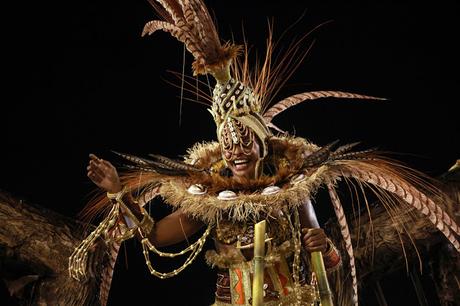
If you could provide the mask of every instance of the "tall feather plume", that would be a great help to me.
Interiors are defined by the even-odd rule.
[[[339,91],[313,91],[311,92],[306,92],[298,94],[288,97],[278,102],[265,112],[262,115],[264,119],[267,124],[271,122],[275,116],[288,109],[289,108],[301,103],[305,101],[309,101],[314,100],[321,98],[326,98],[330,97],[335,98],[358,99],[377,100],[386,100],[382,98]]]
[[[219,82],[224,83],[229,79],[229,66],[231,62],[237,55],[239,51],[240,47],[227,43],[222,46],[216,28],[206,7],[201,0],[157,0],[157,2],[150,0],[150,2],[159,15],[164,20],[157,20],[149,21],[144,27],[142,35],[150,35],[158,30],[162,30],[169,33],[174,37],[183,43],[195,59],[192,65],[193,69],[195,75],[211,73]]]
[[[261,105],[262,112],[269,106],[272,100],[282,88],[302,62],[309,52],[313,44],[313,42],[306,46],[306,40],[310,35],[314,31],[326,23],[321,24],[314,28],[299,39],[292,41],[284,52],[279,56],[274,58],[274,51],[280,45],[284,45],[281,40],[273,41],[273,22],[269,22],[268,27],[268,35],[266,41],[266,45],[265,56],[262,63],[256,58],[255,64],[251,70],[249,67],[249,57],[250,49],[246,40],[244,40],[243,49],[243,59],[238,58],[233,62],[232,71],[236,78],[253,89],[254,93],[259,105]]]

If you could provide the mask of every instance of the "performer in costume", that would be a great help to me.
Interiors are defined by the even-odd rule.
[[[151,0],[152,4],[162,19],[146,23],[143,34],[152,34],[158,30],[166,31],[183,43],[194,58],[193,66],[194,74],[205,74],[213,76],[216,82],[212,96],[208,98],[209,109],[216,124],[217,142],[201,143],[190,149],[185,159],[179,162],[157,154],[145,158],[120,154],[129,161],[131,170],[119,176],[112,164],[93,155],[88,168],[88,176],[107,193],[87,211],[94,213],[105,207],[110,207],[108,215],[90,236],[77,247],[69,260],[70,275],[79,280],[86,277],[88,253],[99,237],[103,237],[112,250],[115,259],[120,243],[135,236],[142,241],[143,252],[149,270],[155,276],[165,278],[177,275],[191,263],[200,252],[207,238],[211,236],[215,243],[215,250],[206,254],[207,262],[219,269],[215,297],[215,305],[252,305],[252,296],[254,224],[262,220],[267,222],[264,280],[264,305],[313,305],[318,299],[310,269],[308,253],[321,251],[328,271],[335,270],[341,263],[341,256],[319,226],[311,201],[318,188],[326,186],[344,238],[353,282],[353,297],[351,303],[358,305],[357,283],[353,252],[348,226],[336,189],[337,182],[342,178],[353,180],[360,186],[368,185],[385,200],[413,206],[429,219],[460,252],[460,246],[455,235],[460,234],[457,224],[437,205],[420,190],[434,190],[420,180],[418,174],[370,150],[353,152],[354,143],[337,147],[337,143],[319,147],[302,138],[289,136],[272,124],[272,119],[281,112],[301,102],[324,97],[367,99],[378,99],[373,97],[337,91],[322,91],[301,93],[271,104],[272,96],[284,82],[282,72],[288,71],[283,63],[273,67],[271,59],[273,45],[269,36],[266,58],[260,70],[251,70],[248,66],[247,48],[228,43],[222,44],[207,9],[201,1]],[[180,267],[167,273],[156,271],[148,253],[153,252],[161,256],[172,257],[188,254],[185,263]],[[144,206],[158,196],[176,210],[156,223],[148,214]],[[206,226],[202,237],[182,251],[177,253],[165,253],[157,248],[180,242],[198,231]],[[101,290],[101,303],[105,305],[111,278],[103,275]],[[244,53],[243,60],[237,57],[240,51]]]

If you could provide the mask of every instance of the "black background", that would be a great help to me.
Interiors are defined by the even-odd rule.
[[[140,37],[143,25],[156,16],[147,1],[82,1],[71,3],[21,3],[10,11],[13,20],[6,29],[4,48],[4,94],[0,113],[1,157],[0,188],[20,197],[72,217],[82,208],[94,187],[86,177],[87,156],[91,152],[109,160],[116,160],[111,150],[143,155],[153,152],[177,158],[195,142],[215,139],[214,124],[206,108],[184,101],[180,125],[180,90],[164,81],[181,82],[166,70],[182,71],[182,45],[164,33],[156,33],[151,37]],[[377,146],[382,149],[402,153],[398,158],[415,168],[433,176],[441,174],[459,158],[458,79],[458,49],[454,46],[459,35],[458,5],[453,1],[445,1],[436,5],[382,1],[372,3],[317,1],[238,1],[206,1],[207,5],[217,16],[219,32],[223,40],[230,40],[232,31],[236,40],[241,42],[241,25],[244,24],[247,39],[262,54],[267,30],[267,17],[274,18],[275,39],[304,13],[303,17],[287,35],[286,42],[307,32],[323,22],[332,21],[313,32],[309,41],[315,43],[311,51],[278,98],[305,91],[318,90],[341,90],[389,98],[382,102],[325,99],[303,104],[284,113],[274,120],[277,125],[320,145],[339,139],[342,143],[362,141],[362,148]],[[205,305],[212,293],[213,276],[201,260],[174,280],[158,281],[148,276],[137,244],[128,245],[128,269],[121,263],[114,279],[111,306],[129,301],[138,304],[147,297],[161,305]],[[397,305],[404,287],[394,285],[386,290],[391,305]],[[186,55],[185,73],[191,75],[191,57]],[[329,217],[318,209],[319,218],[322,222]]]

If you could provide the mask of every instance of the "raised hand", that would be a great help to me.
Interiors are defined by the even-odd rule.
[[[122,190],[122,186],[116,169],[111,163],[105,160],[99,158],[93,154],[89,154],[90,159],[89,163],[87,167],[87,176],[99,187],[111,193],[116,193]]]
[[[327,248],[327,237],[323,229],[319,228],[304,228],[303,227],[302,232],[303,237],[302,238],[303,244],[306,250],[311,253],[311,252],[320,251],[324,253],[326,252]]]

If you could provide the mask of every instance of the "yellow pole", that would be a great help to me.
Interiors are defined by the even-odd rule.
[[[321,306],[333,306],[332,292],[331,292],[328,281],[323,259],[321,252],[311,252],[311,261],[313,270],[315,273],[318,285],[321,302]]]
[[[264,273],[264,267],[265,245],[265,233],[266,221],[264,220],[256,224],[255,223],[254,240],[254,268],[252,290],[252,306],[263,306],[263,295]]]

